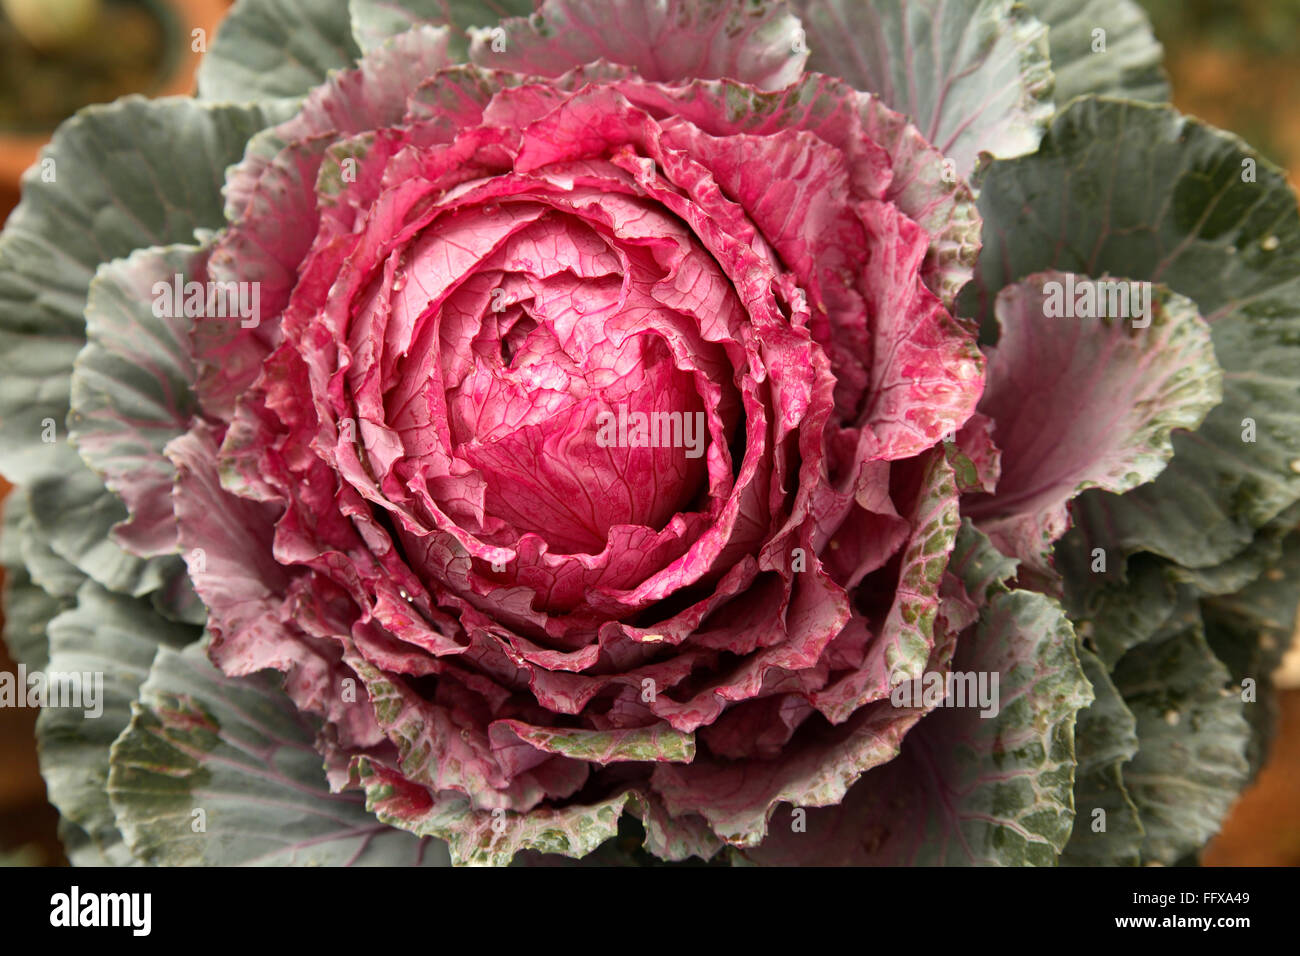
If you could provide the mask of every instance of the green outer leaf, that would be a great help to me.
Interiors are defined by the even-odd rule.
[[[61,126],[41,155],[56,179],[43,182],[39,165],[25,175],[22,203],[11,213],[0,240],[0,471],[18,483],[67,470],[57,456],[64,439],[72,363],[84,343],[84,312],[89,284],[99,265],[143,247],[192,240],[197,228],[219,228],[224,222],[220,192],[226,166],[240,157],[250,136],[269,122],[262,109],[201,104],[187,98],[152,100],[129,96],[110,105],[87,107]],[[44,420],[54,421],[58,442],[42,442]]]
[[[21,555],[22,524],[27,515],[26,499],[20,490],[14,490],[3,503],[4,523],[0,533],[0,562],[5,568],[3,603],[5,621],[3,638],[12,657],[30,669],[43,668],[48,660],[47,625],[52,618],[70,606],[69,598],[51,595],[32,579]]]
[[[55,552],[48,537],[42,533],[31,513],[27,488],[18,488],[11,493],[11,500],[22,502],[23,514],[20,522],[16,527],[14,540],[20,552],[19,564],[30,575],[32,582],[53,596],[71,600],[88,576]]]
[[[465,61],[469,47],[467,31],[469,27],[492,27],[506,17],[526,17],[536,9],[533,0],[348,0],[352,34],[361,51],[367,52],[381,45],[387,39],[421,23],[453,26],[450,49],[456,61]]]
[[[20,566],[6,566],[3,596],[5,618],[3,638],[11,657],[17,662],[25,664],[30,670],[44,667],[47,660],[48,648],[45,629],[50,619],[68,607],[68,599],[53,597],[32,581],[25,568]]]
[[[1052,865],[1068,839],[1073,820],[1074,730],[1077,712],[1094,699],[1079,662],[1071,624],[1055,600],[1024,590],[995,595],[982,613],[975,639],[959,640],[953,670],[999,672],[1001,708],[996,717],[981,718],[977,709],[942,709],[926,717],[917,728],[918,742],[939,765],[943,788],[956,804],[940,809],[929,796],[932,809],[913,863],[933,864],[950,862]]]
[[[1018,565],[1017,560],[1007,556],[993,546],[987,535],[974,526],[968,518],[963,518],[956,540],[949,565],[949,570],[961,578],[970,596],[981,605],[998,593],[1007,591],[1006,582],[1015,576]]]
[[[1219,674],[1221,661],[1232,675],[1227,706],[1240,707],[1250,728],[1249,737],[1241,741],[1250,775],[1256,773],[1266,754],[1276,720],[1276,698],[1271,676],[1289,643],[1300,593],[1300,536],[1295,531],[1300,506],[1293,506],[1263,529],[1249,548],[1218,567],[1200,570],[1183,569],[1147,552],[1130,556],[1120,575],[1067,575],[1080,634],[1093,644],[1109,665],[1131,666],[1133,658],[1124,656],[1130,649],[1172,640],[1193,629],[1198,615],[1203,618],[1206,640],[1217,660],[1208,657],[1206,666]],[[1234,774],[1227,759],[1213,782],[1217,792],[1210,809],[1231,798],[1246,778]],[[1201,845],[1190,837],[1164,853],[1163,859],[1177,859]],[[1254,679],[1256,700],[1238,704],[1245,678]],[[1212,811],[1207,821],[1200,821],[1198,833],[1208,836],[1218,825]],[[1082,748],[1094,732],[1081,721],[1078,733]],[[1078,583],[1086,584],[1093,590],[1078,592]],[[1143,738],[1143,745],[1161,746]],[[1110,578],[1098,587],[1095,579]],[[1199,635],[1187,639],[1199,645]]]
[[[1199,613],[1181,616],[1164,636],[1128,651],[1113,670],[1114,683],[1136,720],[1139,749],[1134,759],[1123,767],[1123,782],[1139,811],[1146,834],[1142,847],[1142,861],[1173,864],[1212,837],[1247,778],[1249,768],[1244,754],[1250,734],[1239,693],[1226,686],[1231,678],[1226,668],[1215,658],[1203,636]]]
[[[1234,138],[1165,107],[1087,97],[1074,102],[1055,118],[1037,155],[992,164],[984,180],[979,204],[987,230],[976,277],[960,304],[967,314],[986,314],[993,297],[1004,284],[1048,268],[1161,282],[1195,302],[1210,324],[1217,357],[1224,370],[1224,399],[1195,434],[1174,435],[1175,458],[1156,480],[1119,497],[1092,489],[1075,501],[1074,515],[1091,537],[1123,552],[1151,549],[1189,567],[1209,567],[1227,560],[1251,542],[1255,531],[1300,497],[1300,223],[1295,200],[1281,173]],[[1257,442],[1242,442],[1243,418],[1257,423]],[[1245,160],[1254,163],[1257,182],[1242,182]]]
[[[139,596],[161,587],[166,581],[185,571],[178,556],[143,559],[124,551],[110,536],[111,529],[126,517],[126,510],[119,500],[105,489],[100,478],[79,462],[66,475],[40,478],[26,489],[36,532],[55,554],[108,589]]]
[[[350,68],[361,53],[353,38],[347,4],[339,0],[239,0],[224,19],[198,71],[198,98],[211,101],[251,102],[301,96],[322,83],[331,70]]]
[[[160,615],[171,621],[203,627],[207,625],[208,615],[207,608],[198,596],[187,571],[173,575],[162,587],[150,594],[151,602]]]
[[[1075,532],[1063,539],[1056,552],[1057,566],[1065,570],[1068,604],[1081,637],[1086,638],[1111,668],[1131,648],[1170,633],[1182,616],[1195,612],[1198,599],[1207,639],[1216,656],[1228,667],[1238,688],[1244,678],[1254,679],[1257,701],[1246,706],[1245,714],[1253,732],[1246,752],[1253,776],[1266,754],[1276,720],[1276,700],[1271,675],[1289,643],[1296,605],[1300,598],[1300,568],[1296,568],[1296,529],[1300,521],[1300,505],[1293,505],[1263,528],[1248,547],[1221,565],[1204,569],[1186,569],[1150,553],[1135,553],[1110,574],[1089,574]]]
[[[420,862],[435,865],[446,860],[439,847],[383,825],[365,812],[357,795],[329,793],[312,730],[280,689],[263,676],[231,680],[216,670],[206,658],[204,644],[194,644],[179,652],[160,647],[127,728],[112,746],[107,793],[130,851],[146,862],[168,865],[385,865]],[[206,811],[206,832],[195,832],[197,808]]]
[[[1066,575],[1067,602],[1080,637],[1090,645],[1109,669],[1131,648],[1150,640],[1178,609],[1190,600],[1189,589],[1179,587],[1170,579],[1168,562],[1154,555],[1140,553],[1133,556],[1113,575],[1089,574],[1087,561],[1081,562],[1081,568],[1076,573],[1072,560]],[[1063,566],[1062,549],[1059,544],[1056,553],[1058,567]]]
[[[1193,587],[1203,595],[1224,595],[1239,591],[1256,581],[1266,570],[1275,568],[1282,559],[1286,539],[1300,524],[1300,502],[1288,508],[1259,530],[1251,543],[1244,549],[1221,564],[1210,568],[1192,568],[1170,567],[1171,580]]]
[[[1256,682],[1256,701],[1244,703],[1245,715],[1252,728],[1252,738],[1246,755],[1254,773],[1264,760],[1278,717],[1276,693],[1271,677],[1292,642],[1300,594],[1300,534],[1293,519],[1291,526],[1292,532],[1283,544],[1280,560],[1257,580],[1235,594],[1204,599],[1201,606],[1207,640],[1216,655],[1228,669],[1237,688],[1248,678]]]
[[[982,150],[1002,158],[1033,152],[1053,111],[1046,27],[1012,0],[798,0],[795,5],[809,37],[809,70],[839,76],[860,89],[879,95],[887,105],[910,116],[927,140],[956,162],[956,173],[969,179]]]
[[[120,840],[106,849],[101,849],[84,829],[64,818],[59,818],[56,829],[57,835],[72,866],[79,867],[136,866],[140,863],[132,856]]]
[[[116,865],[132,859],[123,845],[105,789],[109,774],[109,747],[130,721],[130,710],[159,645],[180,646],[197,638],[198,629],[171,624],[160,618],[146,602],[109,592],[89,581],[79,590],[77,606],[49,622],[50,649],[49,672],[102,674],[102,715],[89,717],[83,709],[43,708],[37,723],[41,767],[50,800],[65,819],[82,828],[98,850]]]
[[[1095,701],[1080,713],[1075,733],[1078,764],[1074,788],[1075,816],[1073,832],[1061,856],[1061,865],[1094,866],[1135,865],[1139,862],[1143,832],[1137,809],[1123,785],[1122,765],[1133,758],[1138,748],[1135,718],[1125,705],[1101,660],[1087,649],[1079,648],[1079,657],[1085,674],[1094,691]],[[1104,830],[1093,830],[1101,822],[1093,816],[1097,809],[1104,811]]]
[[[1078,96],[1092,94],[1121,96],[1136,100],[1163,102],[1169,101],[1169,85],[1161,65],[1163,49],[1155,37],[1149,19],[1140,5],[1132,0],[1020,0],[1036,17],[1047,25],[1051,65],[1056,80],[1055,95],[1058,104],[1064,104]],[[1093,52],[1094,40],[1093,31],[1099,28],[1105,31],[1105,52]]]

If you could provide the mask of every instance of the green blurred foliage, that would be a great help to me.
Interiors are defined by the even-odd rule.
[[[1166,64],[1172,77],[1174,102],[1179,108],[1239,134],[1267,157],[1292,170],[1300,170],[1300,8],[1300,0],[1138,0],[1150,15],[1156,34],[1166,49]]]
[[[1174,47],[1189,41],[1203,41],[1227,48],[1244,49],[1267,55],[1289,55],[1300,51],[1300,0],[1139,0],[1153,21],[1157,35],[1167,46]]]

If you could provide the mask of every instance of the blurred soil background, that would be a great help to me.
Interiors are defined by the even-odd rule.
[[[87,102],[107,101],[126,92],[179,93],[191,92],[197,55],[191,49],[191,29],[203,28],[209,41],[228,0],[104,0],[93,25],[68,41],[39,49],[25,46],[11,19],[0,8],[0,222],[18,201],[17,173],[31,163],[46,126]],[[1292,185],[1300,189],[1300,0],[1142,0],[1164,45],[1175,106],[1222,128],[1232,130],[1289,172]],[[1280,719],[1268,764],[1234,807],[1221,832],[1203,854],[1208,865],[1300,865],[1300,632],[1279,676],[1283,691]],[[34,743],[35,711],[24,708],[0,709],[0,860],[31,865],[66,864],[56,834],[57,814],[46,800]],[[5,7],[15,4],[73,18],[84,15],[92,0],[0,0]],[[15,664],[0,645],[0,670],[14,672]],[[10,487],[0,478],[0,499]]]

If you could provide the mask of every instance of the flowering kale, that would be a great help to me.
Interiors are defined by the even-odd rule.
[[[551,862],[554,855],[617,862],[636,831],[650,857],[769,863],[1175,863],[1203,845],[1253,768],[1267,724],[1267,678],[1295,609],[1300,507],[1300,219],[1281,175],[1240,143],[1165,106],[1158,47],[1134,4],[993,0],[548,0],[487,3],[243,0],[204,60],[197,97],[89,108],[63,126],[47,152],[55,177],[32,176],[0,243],[0,467],[21,486],[7,510],[9,644],[27,666],[104,674],[102,717],[51,707],[41,715],[44,772],[77,863]]]

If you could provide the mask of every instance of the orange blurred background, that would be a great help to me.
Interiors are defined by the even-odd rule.
[[[1175,105],[1222,128],[1233,130],[1288,170],[1294,187],[1300,180],[1300,0],[1241,0],[1229,5],[1213,0],[1144,0],[1166,49]],[[1255,784],[1245,792],[1202,858],[1209,865],[1300,865],[1300,652],[1293,648],[1282,678],[1292,688],[1281,695],[1282,712],[1270,758]],[[54,865],[66,862],[56,835],[57,813],[47,802],[38,767],[34,734],[35,711],[24,708],[0,709],[0,858],[21,849],[21,863]],[[191,49],[194,29],[201,29],[209,40],[228,5],[227,0],[119,0],[120,4],[138,3],[157,13],[170,30],[171,44],[134,75],[143,91],[156,95],[192,92],[198,53]],[[46,135],[36,132],[12,133],[0,108],[0,221],[18,201],[17,177],[33,160]],[[105,65],[97,90],[109,90],[104,99],[132,90],[113,87],[134,78],[114,63]],[[12,97],[35,92],[6,90],[4,70],[0,70],[0,107],[14,105]],[[43,82],[59,75],[57,67],[40,58]],[[0,11],[0,58],[11,28]],[[13,672],[14,664],[0,644],[0,669]],[[84,42],[104,46],[102,30]],[[35,0],[59,6],[79,0]],[[134,31],[134,22],[121,21],[117,27]],[[0,499],[10,486],[0,478]]]

